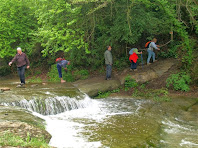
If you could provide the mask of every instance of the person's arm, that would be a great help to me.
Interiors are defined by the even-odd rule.
[[[27,63],[27,68],[29,68],[30,67],[30,63],[28,58],[26,54],[25,55],[25,59]]]
[[[151,45],[154,49],[159,50],[160,50],[154,42],[151,42]]]
[[[14,63],[16,61],[16,57],[18,55],[14,55],[16,56],[11,60],[11,62],[9,62],[9,66],[11,66],[13,62]]]

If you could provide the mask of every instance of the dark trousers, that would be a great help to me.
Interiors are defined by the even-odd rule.
[[[111,78],[112,68],[113,67],[109,64],[107,64],[106,67],[106,79]]]
[[[21,84],[22,83],[26,84],[25,83],[25,71],[26,65],[19,67],[17,67],[18,76],[20,77]]]
[[[131,69],[136,69],[137,67],[137,61],[135,64],[132,60],[131,67]]]
[[[59,74],[59,78],[62,78],[62,68],[60,64],[58,62],[57,67],[57,69]]]

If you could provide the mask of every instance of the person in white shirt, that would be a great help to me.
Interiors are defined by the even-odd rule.
[[[157,44],[156,46],[157,39],[155,38],[153,38],[153,39],[149,45],[148,50],[147,48],[148,56],[147,61],[147,65],[152,64],[150,62],[151,56],[153,58],[153,62],[156,62],[155,58],[155,54],[153,50],[153,49],[160,50],[160,47],[159,49]]]

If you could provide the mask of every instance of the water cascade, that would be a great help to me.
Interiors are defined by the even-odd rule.
[[[61,96],[52,97],[44,99],[34,98],[36,99],[28,100],[24,99],[22,100],[9,103],[1,103],[1,105],[8,106],[16,106],[24,108],[30,111],[36,112],[43,115],[53,115],[61,113],[67,111],[75,109],[84,108],[89,104],[90,100],[86,95],[84,95],[84,99],[80,99],[76,97],[75,98],[71,98],[67,96]]]

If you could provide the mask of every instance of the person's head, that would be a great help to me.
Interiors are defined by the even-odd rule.
[[[111,46],[107,46],[107,50],[111,51]]]
[[[17,49],[17,53],[20,54],[22,53],[22,50],[19,46]]]
[[[157,42],[157,39],[155,38],[154,37],[152,41],[155,43]]]

